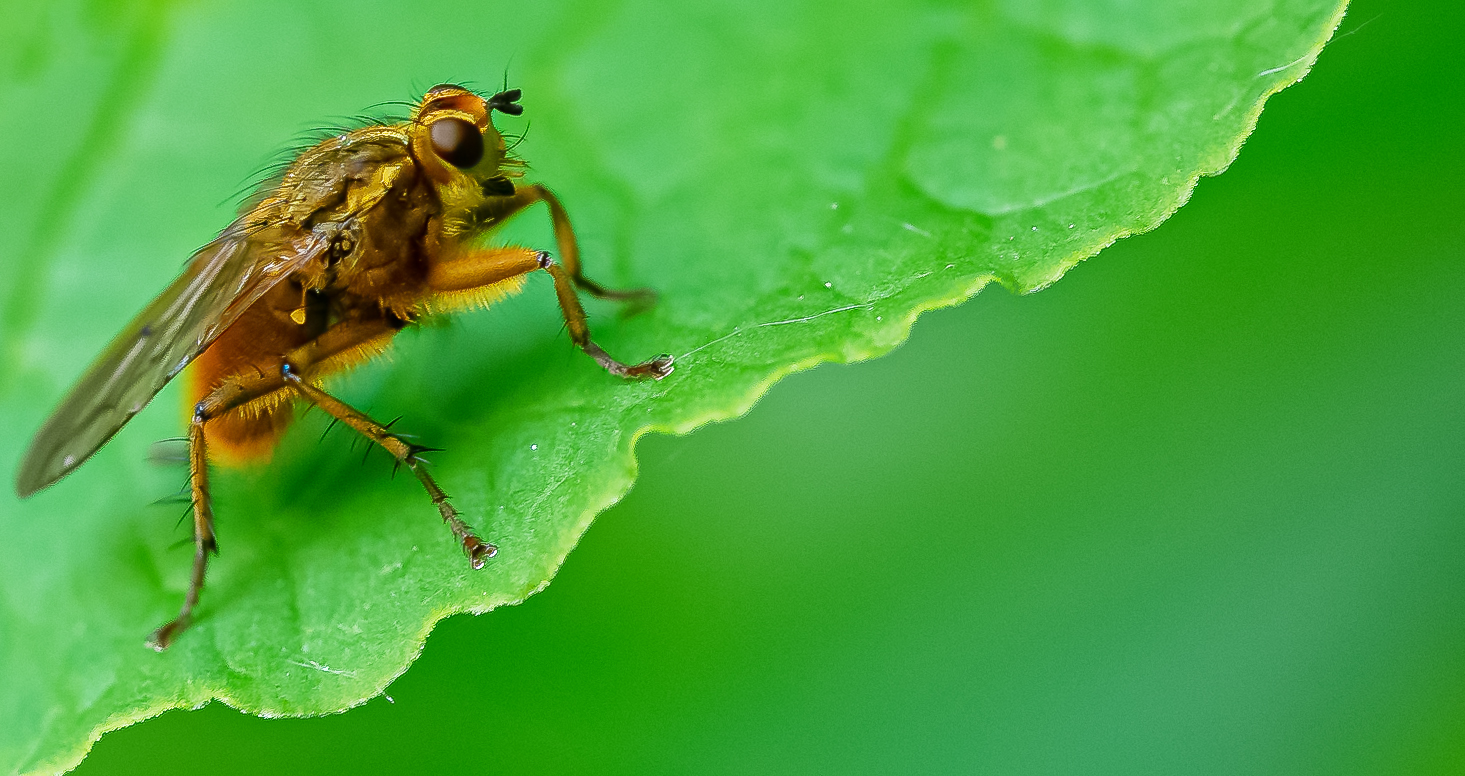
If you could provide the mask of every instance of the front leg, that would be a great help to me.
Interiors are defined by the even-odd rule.
[[[556,263],[548,253],[520,247],[501,247],[476,250],[458,258],[431,266],[426,282],[432,293],[447,299],[462,296],[465,292],[507,283],[533,270],[544,269],[553,279],[557,298],[573,342],[610,373],[627,379],[664,378],[673,371],[671,355],[663,355],[640,364],[628,365],[615,360],[591,340],[585,314],[575,289],[575,275]],[[434,305],[434,299],[424,300],[429,309]]]
[[[656,303],[656,292],[648,288],[620,290],[609,289],[585,276],[581,264],[577,240],[567,212],[552,191],[539,183],[514,187],[512,194],[492,201],[488,209],[489,216],[495,221],[507,220],[526,208],[538,202],[544,202],[550,211],[550,217],[561,261],[576,286],[597,298],[632,302],[629,314]]]

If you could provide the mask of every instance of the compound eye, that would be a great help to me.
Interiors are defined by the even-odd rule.
[[[475,125],[467,121],[456,118],[444,118],[433,123],[430,129],[430,136],[434,152],[445,161],[460,169],[468,169],[474,167],[483,158],[484,144],[482,136]]]

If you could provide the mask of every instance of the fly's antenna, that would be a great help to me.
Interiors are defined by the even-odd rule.
[[[485,102],[490,110],[497,110],[506,114],[514,116],[522,115],[524,109],[522,105],[518,104],[522,94],[521,90],[516,88],[502,91],[495,94]]]

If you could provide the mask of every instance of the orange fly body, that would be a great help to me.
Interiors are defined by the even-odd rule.
[[[302,151],[277,180],[263,186],[219,237],[196,253],[180,276],[135,318],[95,361],[38,432],[16,475],[16,492],[24,498],[56,482],[91,456],[187,366],[189,466],[195,552],[191,581],[179,615],[153,633],[148,644],[162,651],[189,625],[202,588],[209,557],[217,552],[208,487],[208,463],[240,463],[268,457],[301,403],[317,407],[382,448],[417,477],[476,569],[497,552],[495,546],[477,537],[424,467],[420,454],[426,451],[323,390],[321,379],[383,352],[397,333],[427,315],[484,304],[520,289],[527,274],[541,269],[550,275],[572,341],[614,376],[659,379],[672,372],[672,358],[664,355],[633,366],[616,361],[591,340],[576,289],[604,299],[648,299],[651,291],[610,291],[583,276],[574,234],[563,206],[545,186],[522,183],[523,163],[510,156],[491,114],[522,114],[517,88],[485,97],[457,85],[440,85],[428,91],[403,122],[375,124],[339,134]],[[478,245],[478,238],[539,201],[548,205],[559,257],[530,247]]]

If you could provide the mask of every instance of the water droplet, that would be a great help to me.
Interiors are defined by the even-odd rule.
[[[1073,224],[1069,224],[1067,228],[1072,229],[1076,226]]]
[[[876,320],[878,321],[876,322],[884,320],[883,319],[883,317],[881,316],[877,316]]]
[[[1038,227],[1036,226],[1034,226],[1030,229],[1035,232],[1038,231]]]
[[[539,445],[535,444],[531,444],[531,450],[533,451],[537,451]]]
[[[825,282],[824,285],[825,288],[832,288],[832,282]]]

